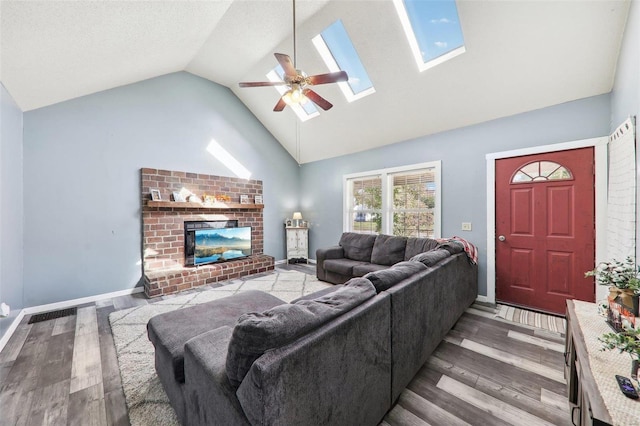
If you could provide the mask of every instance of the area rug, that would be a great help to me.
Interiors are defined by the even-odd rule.
[[[149,319],[158,314],[207,302],[248,290],[262,290],[288,302],[299,297],[325,288],[332,285],[317,280],[315,276],[296,271],[276,271],[245,279],[233,280],[218,288],[205,287],[196,291],[128,309],[114,312],[109,316],[131,426],[172,425],[180,425],[158,378],[154,366],[154,349],[147,337],[146,326]]]
[[[566,322],[564,318],[554,316],[504,305],[497,305],[496,316],[506,320],[539,328],[559,333],[565,333],[566,329]]]

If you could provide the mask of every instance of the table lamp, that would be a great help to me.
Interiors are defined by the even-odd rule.
[[[293,215],[292,219],[296,221],[295,224],[296,227],[299,227],[300,225],[300,221],[302,220],[302,216],[301,212],[294,212]]]

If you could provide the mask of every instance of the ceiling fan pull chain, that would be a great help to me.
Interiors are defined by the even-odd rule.
[[[296,9],[295,0],[292,0],[293,4],[293,62],[294,68],[298,69],[297,68],[297,57],[296,36]]]

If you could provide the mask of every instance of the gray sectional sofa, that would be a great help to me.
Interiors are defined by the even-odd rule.
[[[431,353],[477,295],[477,268],[462,251],[446,256],[430,267],[415,259],[401,262],[289,303],[262,292],[252,291],[156,316],[148,322],[148,335],[154,346],[157,373],[182,424],[187,425],[377,425]]]
[[[341,284],[354,277],[360,277],[372,272],[386,269],[399,262],[413,259],[424,263],[430,266],[434,264],[448,256],[463,251],[463,246],[456,242],[446,242],[440,243],[436,240],[428,238],[411,238],[378,234],[364,234],[349,232],[344,232],[341,237],[337,246],[316,250],[317,272],[318,279],[336,284]]]

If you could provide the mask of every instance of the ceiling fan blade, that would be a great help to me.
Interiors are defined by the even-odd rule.
[[[343,82],[348,80],[348,74],[344,71],[338,71],[340,72],[335,72],[310,76],[308,78],[309,83],[313,85],[326,84],[328,83]]]
[[[330,109],[334,106],[333,105],[325,99],[312,90],[310,89],[304,89],[303,94],[307,97],[313,102],[320,107],[325,111]]]
[[[283,110],[286,106],[286,103],[281,97],[276,104],[273,110],[275,112],[279,112]]]
[[[294,78],[298,74],[295,68],[291,59],[288,55],[279,53],[273,53],[279,63],[282,67],[286,76]]]
[[[288,84],[282,81],[280,82],[241,82],[239,83],[239,87],[253,87],[270,86],[275,86],[284,85]]]

